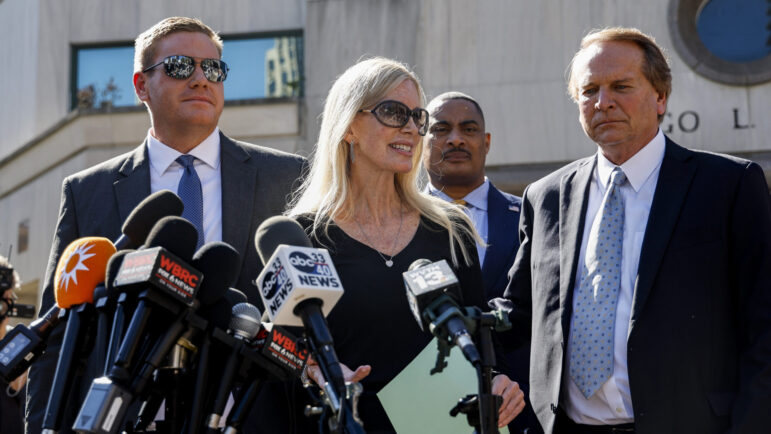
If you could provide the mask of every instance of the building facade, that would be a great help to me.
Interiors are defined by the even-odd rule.
[[[728,25],[708,16],[725,17],[733,2],[714,0],[710,3],[729,9],[713,11],[697,0],[651,0],[643,3],[620,0],[553,0],[538,2],[527,0],[239,0],[100,1],[80,0],[0,0],[0,53],[6,61],[0,89],[0,225],[0,252],[13,243],[13,261],[25,282],[21,302],[37,303],[57,216],[62,178],[139,145],[147,133],[150,118],[133,96],[130,61],[125,64],[134,37],[164,17],[176,15],[200,17],[225,39],[223,58],[232,68],[225,85],[226,105],[220,124],[222,130],[234,138],[308,156],[317,137],[324,99],[334,79],[360,57],[375,55],[392,57],[411,65],[421,78],[429,97],[451,89],[473,94],[484,108],[492,143],[487,174],[500,187],[518,194],[527,184],[567,162],[593,153],[596,149],[580,129],[577,110],[566,91],[565,72],[583,34],[596,27],[633,26],[653,35],[668,51],[673,71],[673,91],[662,127],[674,140],[688,147],[732,154],[757,160],[771,177],[771,76],[771,51],[756,43],[746,57],[724,58],[753,44],[739,41],[718,46],[709,41],[726,41],[716,31],[723,27],[750,26],[744,14]],[[742,0],[742,7],[768,6],[767,0]],[[769,37],[769,31],[758,29],[747,40]]]

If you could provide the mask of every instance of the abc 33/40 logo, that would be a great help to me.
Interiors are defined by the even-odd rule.
[[[309,255],[299,251],[294,251],[289,254],[289,261],[292,266],[299,271],[304,273],[325,276],[330,276],[333,274],[330,267],[327,263],[325,258],[322,254],[316,253],[312,253]]]

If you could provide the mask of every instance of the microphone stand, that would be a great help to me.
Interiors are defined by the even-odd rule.
[[[361,424],[357,419],[356,406],[358,395],[361,391],[360,384],[358,391],[355,385],[345,383],[342,370],[333,347],[333,339],[328,333],[327,325],[321,312],[320,300],[310,299],[299,304],[294,310],[300,314],[304,326],[309,348],[327,382],[322,390],[326,406],[332,413],[329,423],[330,434],[365,434]]]
[[[480,346],[481,362],[475,366],[478,380],[478,394],[468,395],[460,400],[450,411],[450,415],[454,417],[461,413],[465,414],[469,425],[474,428],[474,434],[499,434],[498,425],[498,410],[502,402],[502,397],[492,394],[492,372],[496,362],[492,337],[492,330],[501,331],[509,329],[511,325],[506,316],[499,310],[487,313],[476,307],[465,307],[465,320],[473,325],[472,330]],[[447,364],[444,359],[449,353],[448,342],[438,339],[439,349],[436,365],[431,373],[441,372]]]

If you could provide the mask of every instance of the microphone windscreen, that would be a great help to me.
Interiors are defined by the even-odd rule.
[[[104,281],[108,297],[115,299],[120,294],[120,289],[114,286],[114,281],[117,276],[125,256],[136,250],[130,249],[125,249],[117,252],[110,258],[107,264],[105,279]]]
[[[189,263],[196,249],[198,237],[198,232],[194,225],[184,218],[176,216],[168,216],[161,219],[156,223],[147,237],[145,244],[146,248],[159,247],[163,247],[178,257],[183,261]]]
[[[432,260],[431,262],[430,260],[423,258],[415,260],[409,267],[408,270],[411,271],[428,265],[432,264]]]
[[[210,242],[201,247],[195,254],[190,265],[197,270],[203,273],[203,278],[196,297],[202,305],[209,305],[222,297],[230,286],[236,282],[240,268],[240,255],[232,246],[223,242]]]
[[[243,302],[247,302],[248,298],[243,292],[235,288],[230,288],[225,292],[224,298],[230,302],[230,306]]]
[[[93,303],[94,290],[98,284],[105,280],[107,262],[116,251],[115,247],[111,241],[102,237],[84,237],[76,240],[69,244],[62,254],[56,268],[54,284],[56,304],[61,308],[65,309],[84,303]]]
[[[247,301],[247,297],[241,292],[232,288],[228,288],[223,297],[211,304],[201,306],[197,313],[213,325],[222,330],[228,329],[232,313],[233,306]]]
[[[261,314],[258,308],[248,303],[238,303],[232,307],[232,314],[229,325],[229,329],[235,334],[240,336],[249,341],[255,338],[260,329],[261,319]]]
[[[122,227],[122,233],[128,237],[132,242],[133,246],[138,246],[143,244],[155,224],[162,218],[168,216],[181,216],[183,209],[183,204],[180,198],[175,194],[169,190],[160,190],[147,197],[135,207],[126,220]]]
[[[304,247],[313,247],[305,232],[298,222],[286,216],[275,216],[265,220],[258,228],[255,235],[255,246],[258,253],[263,264],[267,262],[277,247],[281,244]]]

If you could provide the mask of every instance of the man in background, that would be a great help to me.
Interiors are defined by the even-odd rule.
[[[164,189],[177,192],[185,204],[183,216],[196,226],[199,232],[198,246],[213,241],[225,241],[241,254],[241,268],[236,287],[246,294],[251,304],[262,306],[258,290],[251,282],[263,267],[252,244],[256,229],[262,221],[281,212],[304,163],[302,157],[234,140],[222,133],[217,125],[224,106],[224,83],[229,68],[221,59],[223,45],[219,36],[200,20],[181,17],[163,19],[136,38],[133,79],[136,95],[147,107],[152,125],[144,142],[135,150],[68,177],[63,182],[61,206],[45,279],[41,312],[47,311],[54,303],[53,281],[55,268],[62,252],[70,242],[85,236],[103,236],[114,240],[120,235],[123,222],[138,203],[151,193]],[[40,433],[64,327],[61,323],[52,335],[46,353],[31,367],[27,414],[27,433]],[[62,432],[69,432],[75,414],[68,414],[64,421]],[[83,396],[85,391],[72,390],[73,396]]]
[[[517,235],[521,202],[520,198],[498,190],[485,176],[485,160],[490,148],[491,134],[485,130],[485,121],[482,109],[472,97],[459,92],[447,92],[436,97],[426,106],[429,113],[429,129],[424,143],[423,164],[429,176],[428,193],[462,206],[486,244],[478,244],[477,249],[482,269],[485,299],[489,300],[502,295],[508,281],[507,274],[512,265],[519,246]],[[527,397],[527,388],[529,349],[525,347],[501,355],[505,374],[518,383]],[[537,428],[537,422],[528,403],[522,413],[509,424],[511,433],[520,433],[529,428]]]

